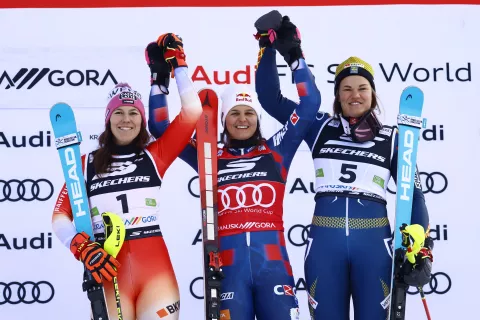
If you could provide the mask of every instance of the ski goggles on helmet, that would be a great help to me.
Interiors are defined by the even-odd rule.
[[[382,125],[377,118],[374,113],[372,109],[365,114],[354,124],[350,126],[350,131],[353,142],[358,142],[360,143],[373,140],[382,128]]]

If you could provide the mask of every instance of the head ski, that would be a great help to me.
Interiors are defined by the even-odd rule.
[[[79,146],[82,140],[81,134],[77,129],[74,113],[71,107],[65,103],[56,103],[50,110],[50,119],[55,138],[55,144],[59,154],[71,205],[74,222],[77,232],[86,232],[92,240],[94,237],[92,224],[84,176],[83,176],[81,155]],[[94,320],[108,320],[108,313],[102,284],[98,284],[93,278],[90,272],[84,269],[83,290],[87,292],[88,299],[91,301],[92,315]]]
[[[415,179],[420,179],[416,174],[417,152],[420,129],[424,124],[422,117],[422,113],[424,98],[423,92],[417,87],[413,86],[409,86],[403,90],[400,98],[399,113],[397,118],[398,128],[398,152],[396,206],[394,227],[393,232],[392,273],[390,288],[390,320],[398,320],[405,319],[406,295],[408,287],[399,277],[399,269],[404,260],[406,248],[402,244],[402,235],[400,228],[404,225],[410,225]]]

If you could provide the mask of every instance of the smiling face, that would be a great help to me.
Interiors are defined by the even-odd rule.
[[[356,75],[352,76],[348,76],[341,81],[339,88],[339,99],[342,110],[342,114],[346,117],[360,117],[370,109],[372,104],[372,88],[368,80],[361,76]]]
[[[138,135],[140,131],[142,124],[142,118],[140,113],[135,107],[127,106],[122,106],[116,109],[115,109],[110,119],[110,127],[112,132],[114,136],[114,142],[118,145],[127,145],[131,143]]]
[[[232,139],[240,140],[244,140],[248,139],[253,136],[257,128],[258,124],[258,119],[257,115],[255,111],[252,107],[244,105],[238,105],[229,110],[225,119],[225,123],[226,129],[230,135]]]

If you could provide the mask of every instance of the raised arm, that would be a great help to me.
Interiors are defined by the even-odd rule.
[[[287,171],[299,146],[309,131],[311,126],[315,119],[320,103],[321,98],[320,93],[316,87],[315,82],[303,58],[299,58],[299,67],[294,72],[294,77],[300,102],[293,111],[286,122],[283,128],[281,129],[266,142],[270,148],[282,155],[282,165]]]
[[[151,72],[151,87],[149,99],[149,111],[148,128],[150,132],[156,139],[160,139],[166,131],[170,124],[168,108],[167,96],[169,93],[168,89],[170,78],[170,72],[171,66],[165,59],[162,51],[156,41],[147,46],[145,53],[146,60]],[[196,150],[193,141],[190,141],[185,147],[180,154],[179,157],[192,167],[197,172],[197,163]]]
[[[297,106],[295,102],[283,96],[280,88],[280,84],[276,61],[276,50],[271,47],[260,48],[258,68],[257,67],[255,86],[259,101],[263,108],[267,113],[278,121],[283,124],[287,122],[290,116]]]
[[[201,113],[200,101],[188,74],[182,40],[172,33],[161,35],[158,40],[149,44],[145,51],[145,57],[151,73],[151,86],[149,101],[149,113],[148,128],[157,141],[148,148],[159,156],[155,160],[159,166],[162,175],[178,155],[195,170],[197,170],[197,163],[196,150],[193,143],[189,143],[198,118]],[[182,106],[180,113],[171,124],[169,119],[167,99],[171,68],[173,67]]]

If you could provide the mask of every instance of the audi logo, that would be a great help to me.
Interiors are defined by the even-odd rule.
[[[55,292],[54,288],[52,284],[46,281],[41,281],[36,283],[31,281],[27,281],[22,283],[18,282],[9,282],[11,283],[0,282],[0,290],[3,294],[3,296],[0,296],[0,305],[7,304],[5,303],[14,304],[24,303],[27,304],[32,304],[35,302],[42,304],[48,303],[53,299]]]
[[[19,180],[15,179],[7,180],[0,180],[0,202],[8,201],[15,202],[22,200],[25,201],[31,201],[35,200],[42,201],[46,201],[51,198],[54,192],[54,186],[49,180],[45,179],[40,179],[36,180],[30,179]]]
[[[448,185],[448,181],[447,177],[442,173],[437,171],[430,173],[424,172],[420,172],[419,174],[422,184],[422,192],[425,194],[429,193],[438,194],[443,192],[447,189]],[[387,186],[387,191],[392,194],[394,194],[397,192],[390,190]]]
[[[306,226],[299,224],[297,224],[292,226],[289,230],[287,234],[287,237],[290,243],[295,246],[300,247],[308,244],[309,232],[311,231],[309,230],[311,225]]]
[[[250,184],[245,184],[240,187],[236,186],[228,186],[227,188],[218,190],[223,208],[219,213],[226,210],[234,210],[242,208],[247,208],[256,206],[260,206],[266,208],[271,207],[274,203],[276,199],[276,193],[275,188],[271,185],[267,183],[262,183],[258,185]],[[234,200],[230,197],[234,195],[228,192],[232,190],[235,192]],[[251,187],[252,193],[246,193],[245,190],[250,190]],[[264,192],[268,195],[264,197],[263,192]],[[267,191],[271,189],[271,193]],[[251,197],[247,196],[247,194],[251,195]],[[271,198],[271,200],[267,199]]]
[[[448,292],[451,288],[452,282],[450,276],[443,272],[439,272],[435,273],[432,273],[431,278],[429,283],[423,287],[423,291],[426,295],[434,293],[442,295]],[[407,292],[408,294],[413,295],[420,293],[417,288],[410,286]]]

